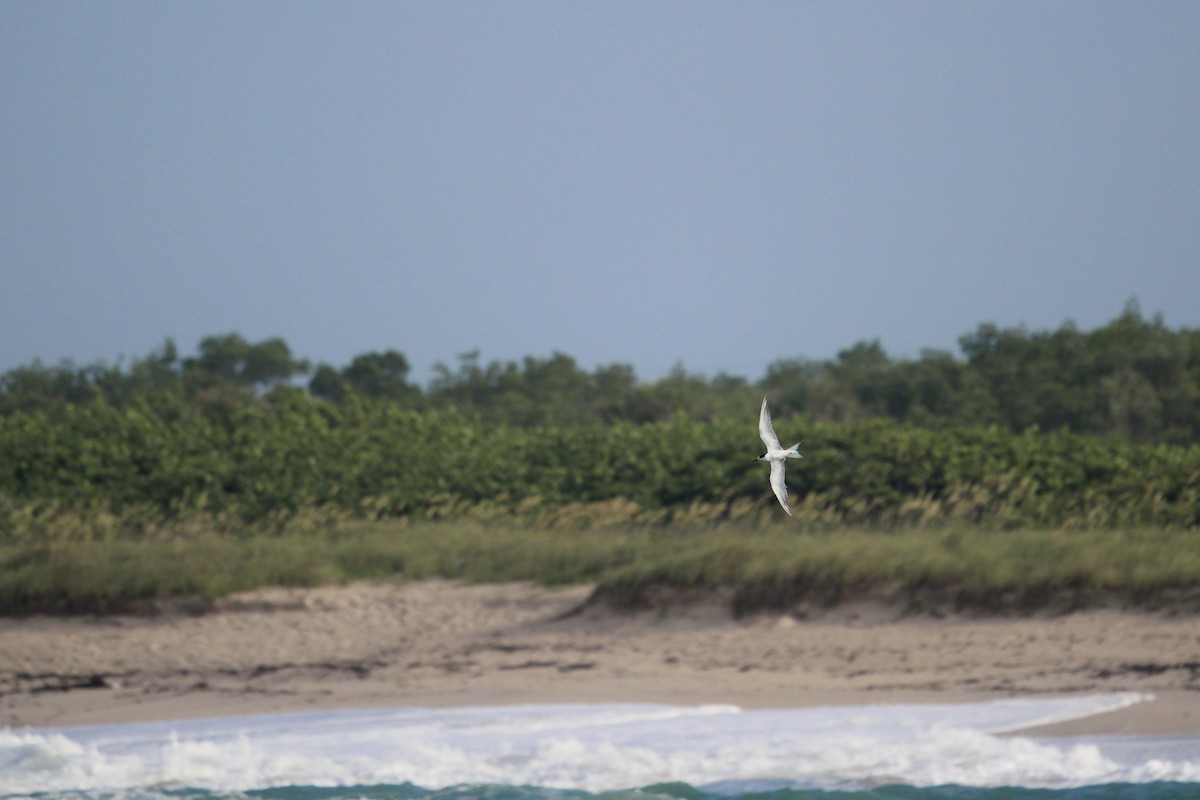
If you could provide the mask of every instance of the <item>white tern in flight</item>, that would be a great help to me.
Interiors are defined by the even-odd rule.
[[[798,452],[799,443],[785,449],[781,446],[778,438],[774,431],[766,397],[764,397],[760,412],[759,433],[768,450],[755,460],[760,461],[769,461],[771,465],[770,482],[773,492],[789,517],[792,513],[789,506],[787,488],[785,482],[785,462],[787,458],[800,458],[804,457]]]

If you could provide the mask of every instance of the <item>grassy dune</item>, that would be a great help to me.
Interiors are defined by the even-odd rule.
[[[991,529],[974,525],[896,529],[836,528],[801,530],[787,520],[769,524],[710,522],[663,524],[604,523],[579,515],[554,522],[465,519],[419,522],[400,520],[359,521],[312,516],[250,529],[218,519],[165,522],[137,537],[97,535],[97,527],[72,529],[83,521],[57,520],[58,533],[0,543],[0,614],[108,612],[144,607],[164,598],[190,598],[203,602],[235,591],[270,585],[307,586],[363,579],[414,580],[438,576],[478,582],[528,580],[546,584],[597,583],[599,597],[619,606],[645,606],[676,595],[720,589],[732,593],[736,611],[827,604],[866,597],[883,599],[915,612],[967,609],[987,613],[1020,613],[1038,609],[1062,610],[1103,605],[1194,610],[1200,597],[1200,533],[1185,529]]]

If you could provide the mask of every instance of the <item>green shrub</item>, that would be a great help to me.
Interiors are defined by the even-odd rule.
[[[75,509],[92,536],[121,538],[197,514],[255,524],[314,512],[367,519],[542,518],[569,516],[578,508],[607,504],[636,521],[773,520],[780,514],[767,487],[766,467],[753,461],[761,448],[755,431],[745,424],[701,423],[683,419],[657,424],[531,429],[491,425],[454,413],[405,411],[394,404],[353,399],[335,406],[299,396],[284,404],[241,404],[218,416],[162,415],[145,405],[115,408],[100,402],[49,414],[23,413],[0,418],[0,537],[35,531],[38,516],[59,517]],[[1200,524],[1200,448],[1142,444],[1063,433],[1011,433],[994,427],[929,431],[878,420],[835,426],[791,418],[777,421],[783,439],[805,439],[805,459],[789,464],[788,481],[795,498],[796,526],[806,529],[840,525],[907,526],[965,522],[1001,526],[1123,527],[1140,525],[1194,527]]]

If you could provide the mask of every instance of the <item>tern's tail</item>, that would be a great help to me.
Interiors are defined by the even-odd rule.
[[[803,456],[799,453],[798,449],[799,447],[803,440],[800,442],[798,442],[789,448],[787,457],[803,458]]]

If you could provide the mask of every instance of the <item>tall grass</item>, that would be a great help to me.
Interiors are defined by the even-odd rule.
[[[702,537],[677,557],[630,563],[599,578],[602,593],[616,604],[645,605],[651,593],[666,588],[733,588],[736,610],[781,609],[803,604],[830,605],[870,597],[919,609],[971,610],[996,613],[1072,610],[1100,606],[1195,609],[1200,601],[1200,552],[1196,533],[1182,530],[1072,531],[1057,529],[994,530],[970,527],[880,532],[860,529],[792,537],[769,531]]]
[[[610,508],[582,509],[557,522],[459,518],[447,521],[359,520],[316,514],[249,528],[218,519],[161,521],[138,536],[102,536],[80,516],[42,520],[45,536],[7,539],[0,547],[0,614],[105,612],[136,608],[148,601],[184,597],[207,601],[232,592],[270,585],[309,586],[362,579],[407,580],[441,577],[477,582],[525,580],[551,585],[596,583],[599,596],[616,605],[640,607],[676,590],[731,590],[737,611],[834,603],[866,596],[884,598],[915,610],[952,607],[999,613],[1098,606],[1190,607],[1200,590],[1200,532],[1179,528],[1107,530],[1001,529],[962,525],[879,529],[814,527],[800,532],[788,520],[769,524],[697,520],[666,525],[635,522]],[[112,520],[98,527],[112,532]]]

